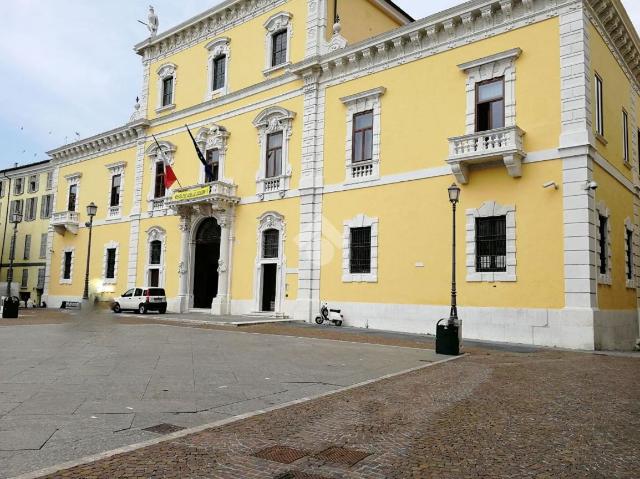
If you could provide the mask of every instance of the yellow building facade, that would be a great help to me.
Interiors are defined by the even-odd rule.
[[[47,259],[50,247],[49,223],[53,210],[53,200],[55,189],[53,182],[54,168],[49,160],[18,166],[0,171],[0,224],[3,234],[3,238],[0,253],[0,294],[7,295],[8,280],[11,279],[11,294],[19,296],[25,303],[30,299],[36,305],[40,305],[44,291]],[[20,222],[15,225],[13,213],[19,213]]]
[[[323,301],[343,311],[346,325],[433,334],[437,320],[449,315],[452,213],[446,190],[454,180],[462,188],[457,218],[458,294],[465,338],[588,349],[631,349],[638,339],[638,229],[640,209],[638,168],[640,40],[619,0],[474,0],[416,22],[390,1],[235,0],[225,2],[163,33],[155,34],[135,47],[143,66],[143,86],[131,120],[122,127],[51,151],[56,193],[44,296],[51,307],[82,296],[88,239],[85,205],[96,203],[89,277],[92,295],[106,301],[137,285],[165,287],[171,312],[205,311],[217,314],[266,314],[312,321]],[[202,166],[185,125],[189,125],[207,166]],[[180,182],[164,187],[169,165]]]

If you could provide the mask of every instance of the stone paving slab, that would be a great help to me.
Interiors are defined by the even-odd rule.
[[[0,398],[6,398],[0,411],[0,431],[24,434],[24,444],[13,440],[15,451],[0,451],[0,477],[5,477],[140,441],[152,439],[158,436],[142,429],[162,423],[191,427],[270,407],[411,368],[439,359],[433,351],[372,344],[342,342],[322,339],[258,334],[130,321],[123,321],[123,317],[110,314],[87,315],[55,312],[49,325],[42,313],[33,319],[0,326]],[[56,432],[45,441],[41,438],[52,429]]]

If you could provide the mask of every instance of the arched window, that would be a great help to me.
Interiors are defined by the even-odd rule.
[[[266,259],[278,258],[279,254],[279,231],[275,229],[268,229],[263,232],[263,249],[262,247],[263,258]]]

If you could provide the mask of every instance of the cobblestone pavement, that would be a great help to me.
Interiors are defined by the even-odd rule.
[[[287,478],[372,478],[376,479],[514,477],[557,478],[637,478],[640,467],[640,359],[554,351],[522,353],[477,350],[474,354],[445,365],[438,365],[334,395],[325,399],[304,403],[63,471],[47,477],[54,478]]]

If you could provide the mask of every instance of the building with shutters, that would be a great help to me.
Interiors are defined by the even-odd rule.
[[[51,306],[81,298],[87,249],[86,204],[96,202],[90,275],[92,294],[105,301],[136,285],[165,287],[171,312],[204,311],[215,315],[242,314],[274,315],[312,321],[322,300],[343,310],[346,325],[433,334],[436,321],[449,313],[451,255],[451,209],[446,190],[455,180],[462,188],[457,220],[458,295],[465,338],[587,349],[632,349],[638,337],[638,226],[640,210],[638,163],[640,68],[640,39],[619,0],[474,0],[417,21],[388,0],[228,0],[134,46],[142,62],[142,90],[131,119],[119,128],[50,151],[57,188],[52,222],[52,252],[47,259],[45,294]],[[201,164],[185,125],[189,126],[208,166]],[[166,187],[167,164],[181,182]]]

